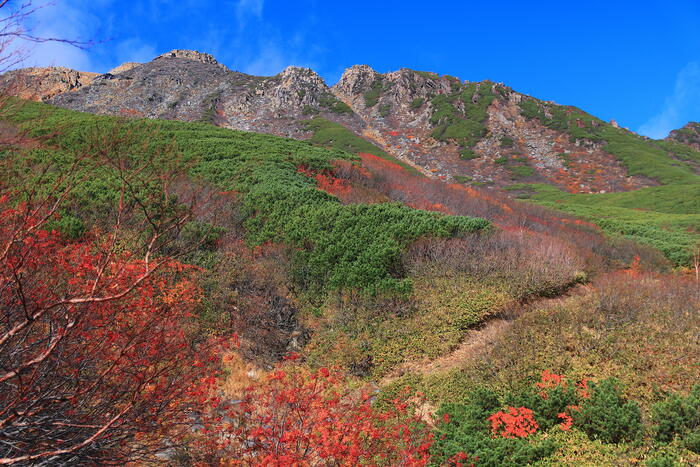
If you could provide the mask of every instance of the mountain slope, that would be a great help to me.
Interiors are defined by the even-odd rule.
[[[311,69],[291,67],[272,77],[259,77],[229,70],[210,55],[186,50],[175,50],[144,64],[130,63],[98,77],[69,93],[44,95],[44,100],[62,107],[96,113],[211,122],[224,127],[307,139],[315,136],[316,130],[307,123],[312,119],[340,124],[356,136],[372,143],[381,151],[433,177],[481,185],[507,186],[515,182],[538,182],[556,185],[571,192],[623,191],[658,184],[657,174],[638,170],[609,142],[608,133],[628,144],[643,146],[648,144],[643,138],[595,118],[575,108],[560,106],[518,93],[504,85],[490,82],[463,82],[456,78],[406,69],[381,75],[364,64],[349,68],[332,89]]]
[[[291,66],[273,77],[260,77],[229,70],[210,55],[188,50],[175,50],[144,64],[129,63],[97,77],[85,77],[75,85],[59,87],[62,93],[46,92],[43,100],[60,107],[100,114],[206,122],[227,128],[285,136],[351,152],[374,154],[436,179],[466,185],[508,189],[512,195],[578,215],[599,224],[608,234],[625,236],[661,249],[677,264],[687,264],[700,234],[699,208],[693,201],[700,185],[700,154],[692,144],[698,129],[692,125],[673,133],[668,139],[655,141],[596,118],[575,107],[560,105],[522,94],[500,83],[462,81],[457,78],[406,69],[382,74],[363,64],[347,69],[337,84],[330,87],[313,70]],[[4,76],[36,75],[36,70],[18,71]]]

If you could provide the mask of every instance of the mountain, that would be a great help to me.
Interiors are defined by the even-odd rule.
[[[627,138],[639,145],[643,138],[587,114],[576,108],[539,100],[517,92],[501,83],[462,81],[454,77],[404,69],[382,75],[366,65],[357,65],[346,70],[337,84],[330,88],[319,75],[307,68],[291,67],[272,77],[258,77],[230,70],[209,54],[185,50],[174,50],[143,64],[127,63],[99,76],[67,69],[19,70],[5,75],[3,85],[25,76],[27,85],[40,84],[37,90],[14,93],[66,108],[101,114],[211,122],[222,127],[273,134],[335,145],[349,150],[370,143],[370,152],[381,151],[432,177],[476,185],[506,187],[516,182],[548,183],[569,191],[590,193],[625,191],[658,184],[658,180],[630,170],[625,157],[610,149],[606,135]]]
[[[48,100],[60,94],[77,90],[90,84],[99,75],[98,73],[82,72],[63,67],[52,67],[40,68],[36,67],[10,71],[0,77],[0,87],[21,98],[31,100]]]
[[[407,69],[381,74],[364,65],[354,66],[331,88],[310,69],[291,67],[274,77],[257,77],[229,70],[209,54],[178,49],[146,63],[126,63],[97,77],[73,71],[17,71],[2,77],[12,93],[32,75],[42,86],[29,96],[55,105],[0,98],[0,229],[4,252],[0,257],[0,309],[7,329],[1,349],[0,410],[8,413],[0,434],[0,458],[9,463],[126,464],[130,461],[209,466],[240,458],[256,463],[423,465],[471,464],[482,465],[700,465],[696,416],[700,402],[697,330],[700,326],[697,251],[700,239],[700,154],[689,139],[650,140],[574,108],[536,99],[489,80],[476,83]]]
[[[681,128],[671,131],[666,140],[676,142],[687,145],[696,150],[700,151],[700,123],[696,122],[690,122]]]

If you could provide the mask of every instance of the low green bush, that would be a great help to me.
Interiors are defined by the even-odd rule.
[[[467,398],[468,402],[461,404],[445,404],[436,412],[439,420],[447,415],[447,422],[440,423],[435,430],[435,441],[431,449],[431,464],[436,465],[446,465],[448,460],[462,451],[469,456],[467,460],[478,458],[478,465],[495,466],[517,466],[528,465],[552,455],[558,446],[553,441],[534,436],[530,439],[498,438],[492,437],[488,417],[501,408],[500,400],[496,393],[488,389],[478,388],[471,392]]]
[[[421,107],[422,107],[425,102],[425,99],[423,98],[416,98],[412,100],[410,104],[410,108],[415,110]]]
[[[627,400],[623,395],[618,381],[614,379],[609,379],[596,383],[590,383],[591,394],[590,399],[586,400],[579,411],[573,411],[574,424],[593,439],[597,439],[607,443],[618,443],[624,441],[631,441],[638,438],[642,432],[641,410],[636,402]]]
[[[688,440],[688,449],[697,452],[700,445],[700,385],[696,385],[686,397],[673,393],[664,400],[652,406],[652,420],[654,424],[655,439],[661,442],[669,442],[677,438]]]

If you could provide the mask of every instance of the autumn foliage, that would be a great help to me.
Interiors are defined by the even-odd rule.
[[[55,210],[45,204],[11,203],[6,195],[0,199],[0,311],[2,318],[0,333],[0,464],[56,462],[90,463],[120,463],[150,454],[162,448],[163,438],[175,443],[184,430],[188,411],[206,400],[215,374],[212,369],[213,358],[203,343],[195,343],[186,335],[189,315],[197,300],[198,289],[193,280],[193,269],[168,258],[137,255],[117,246],[115,235],[101,235],[96,232],[79,242],[65,242],[56,231],[46,231],[46,223],[55,216]]]
[[[538,425],[533,416],[532,410],[524,407],[517,408],[513,407],[509,407],[506,411],[499,411],[490,416],[488,420],[491,424],[491,428],[493,436],[498,436],[506,438],[525,438],[537,431]]]
[[[413,414],[413,407],[402,399],[396,398],[388,409],[382,410],[372,407],[370,395],[338,392],[343,381],[340,372],[324,368],[311,372],[289,366],[273,370],[262,383],[249,389],[241,401],[219,409],[218,414],[203,433],[204,450],[212,453],[203,463],[211,464],[271,466],[306,465],[389,465],[422,466],[427,464],[432,440],[428,427]]]

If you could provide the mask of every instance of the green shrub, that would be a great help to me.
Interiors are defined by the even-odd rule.
[[[526,439],[496,438],[491,437],[490,426],[487,418],[500,409],[501,405],[498,396],[491,390],[480,388],[469,393],[467,404],[444,404],[437,413],[439,418],[447,414],[450,422],[439,424],[435,430],[435,441],[431,449],[431,464],[436,465],[445,465],[447,460],[459,452],[466,452],[471,458],[478,457],[478,465],[495,466],[518,466],[527,465],[552,455],[556,449],[556,444],[551,440],[534,437]]]
[[[410,104],[410,108],[415,110],[421,107],[422,107],[425,102],[425,99],[423,98],[416,98],[412,100]]]
[[[470,160],[475,159],[481,157],[472,150],[468,148],[465,148],[460,150],[460,158],[464,160]]]
[[[508,157],[502,156],[495,159],[494,162],[499,165],[504,165],[508,163],[509,161]]]
[[[626,399],[622,394],[618,381],[614,379],[609,379],[596,383],[590,383],[590,397],[581,407],[581,411],[573,411],[574,424],[592,438],[608,443],[618,443],[622,441],[630,441],[636,439],[642,433],[641,412],[637,403]]]
[[[379,113],[381,117],[385,117],[389,115],[391,111],[391,105],[389,104],[384,104],[379,107]]]
[[[510,168],[510,170],[513,175],[517,177],[526,177],[534,175],[535,172],[533,168],[528,166],[515,166]]]
[[[333,113],[340,114],[349,114],[353,113],[352,109],[348,105],[341,101],[333,95],[328,93],[320,97],[319,102],[320,105],[328,110]]]
[[[502,136],[500,139],[500,146],[505,148],[506,147],[512,147],[514,143],[514,141],[511,137],[507,136]]]
[[[366,107],[370,108],[374,106],[378,103],[383,87],[383,80],[381,77],[377,77],[372,83],[369,90],[364,94],[364,98]]]
[[[453,141],[463,148],[471,148],[489,132],[484,123],[487,117],[487,109],[495,98],[490,81],[480,83],[469,83],[463,86],[458,80],[453,83],[453,91],[450,95],[441,94],[434,96],[431,100],[434,110],[430,122],[435,126],[430,136],[441,141]],[[459,100],[460,107],[456,105]]]
[[[47,230],[57,230],[61,235],[70,240],[76,240],[82,237],[86,233],[87,229],[82,219],[64,210],[60,212],[59,217],[55,220],[48,222],[46,226]]]
[[[694,431],[685,436],[682,443],[681,443],[684,448],[697,454],[700,454],[700,431]]]
[[[676,467],[681,465],[679,461],[677,456],[672,454],[665,453],[653,457],[646,461],[645,466],[648,467]]]
[[[695,385],[686,398],[677,394],[670,394],[665,400],[655,404],[652,408],[652,420],[654,424],[655,439],[661,442],[669,442],[677,437],[683,439],[692,433],[694,440],[689,444],[696,444],[700,435],[700,385]]]
[[[303,115],[316,115],[320,113],[319,109],[316,108],[308,105],[304,105],[302,112]]]

